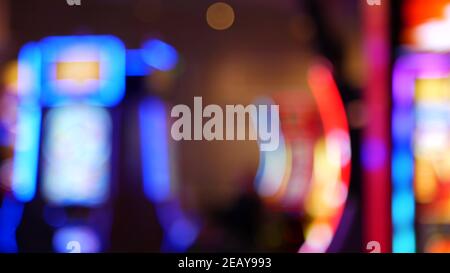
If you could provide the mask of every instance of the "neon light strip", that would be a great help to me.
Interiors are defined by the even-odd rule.
[[[22,49],[19,55],[18,90],[20,101],[18,112],[18,119],[13,168],[12,189],[13,193],[18,200],[22,202],[30,202],[34,196],[36,191],[37,175],[38,159],[41,118],[41,111],[38,102],[40,91],[41,56],[39,48],[36,44],[27,44]]]
[[[378,243],[381,247],[380,251],[384,253],[391,252],[390,187],[389,155],[390,145],[390,130],[388,121],[390,117],[389,100],[390,74],[389,76],[390,60],[389,4],[384,2],[375,8],[367,5],[366,1],[361,1],[361,7],[363,12],[364,54],[367,61],[367,79],[365,84],[363,101],[366,109],[368,126],[364,127],[362,152],[363,182],[362,189],[363,199],[363,247],[365,251],[372,242]]]
[[[13,179],[12,188],[16,198],[22,202],[30,202],[35,195],[36,189],[39,144],[39,139],[41,119],[41,110],[37,107],[23,106],[19,106],[17,134],[15,148],[13,174]]]
[[[155,99],[150,99],[142,102],[139,109],[140,121],[141,145],[141,153],[143,173],[144,191],[148,199],[155,203],[167,201],[171,195],[169,157],[169,149],[167,140],[168,136],[166,118],[167,120],[166,110],[163,102]]]
[[[340,93],[333,77],[331,70],[322,65],[319,65],[310,69],[308,77],[308,82],[315,98],[324,127],[325,133],[328,136],[336,131],[342,131],[350,138],[349,128],[345,108],[340,96]],[[351,167],[349,160],[342,168],[342,179],[346,186],[349,186]]]
[[[449,55],[426,54],[412,54],[400,58],[395,65],[393,77],[393,103],[392,126],[393,141],[392,176],[393,183],[392,196],[393,249],[394,252],[408,253],[416,251],[416,237],[414,225],[415,219],[415,200],[413,183],[414,177],[413,131],[414,129],[414,101],[415,79],[422,77],[441,77],[447,75],[450,68]]]
[[[189,248],[196,240],[199,230],[199,223],[184,213],[171,188],[171,183],[169,149],[167,123],[167,117],[166,108],[163,102],[153,97],[142,102],[139,108],[139,118],[140,126],[142,170],[143,174],[144,190],[146,197],[155,204],[158,219],[164,231],[164,238],[162,247],[162,251],[167,252],[182,252]]]
[[[351,152],[349,129],[344,105],[340,97],[340,94],[332,75],[331,71],[326,66],[318,64],[311,68],[308,75],[308,82],[316,102],[322,122],[325,134],[327,140],[334,137],[337,131],[348,141],[340,143],[340,151],[350,156]],[[322,217],[315,219],[309,224],[306,236],[305,243],[300,247],[299,252],[325,252],[329,248],[330,244],[340,222],[345,204],[344,201],[335,208],[333,215]],[[347,196],[351,172],[350,158],[342,160],[342,154],[341,156],[340,175],[341,181],[337,181],[345,192],[345,199]],[[330,151],[327,146],[327,156]]]

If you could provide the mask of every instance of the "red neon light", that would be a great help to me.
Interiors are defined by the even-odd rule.
[[[365,34],[364,41],[367,80],[364,92],[364,103],[366,107],[366,114],[368,118],[368,124],[364,131],[364,140],[368,142],[374,140],[380,143],[385,150],[384,154],[388,155],[390,147],[390,131],[389,92],[390,88],[389,63],[390,48],[389,43],[390,36],[389,29],[389,5],[385,1],[384,4],[376,8],[363,4],[363,33]],[[390,161],[387,156],[383,159],[383,163],[377,169],[365,169],[363,173],[363,248],[367,251],[366,247],[370,241],[374,241],[380,244],[382,253],[392,252],[391,212],[390,175]]]
[[[319,64],[314,66],[309,70],[308,77],[308,82],[316,102],[326,136],[338,131],[344,132],[346,136],[350,139],[349,132],[349,128],[345,108],[340,96],[339,90],[334,80],[331,70],[324,65]],[[350,160],[341,166],[341,176],[343,185],[348,189],[350,181],[351,166]],[[345,202],[328,221],[333,229],[333,235],[336,231],[341,219],[345,204]]]

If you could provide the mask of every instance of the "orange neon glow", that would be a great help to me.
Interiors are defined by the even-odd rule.
[[[59,62],[56,66],[56,79],[61,80],[73,80],[80,83],[89,80],[99,80],[100,71],[98,62]]]
[[[409,45],[414,45],[417,43],[415,33],[416,29],[420,26],[424,24],[433,20],[437,20],[439,21],[445,19],[445,7],[450,5],[450,0],[435,0],[431,1],[421,0],[410,0],[405,2],[402,14],[404,25],[404,33],[402,33],[402,42]]]

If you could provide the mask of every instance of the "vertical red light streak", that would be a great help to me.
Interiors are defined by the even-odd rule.
[[[385,157],[381,165],[371,169],[365,168],[363,172],[363,239],[364,247],[371,241],[379,242],[383,253],[392,251],[390,180],[390,137],[389,89],[390,83],[390,33],[389,29],[390,1],[384,0],[380,6],[371,6],[362,1],[362,9],[364,44],[364,52],[366,67],[366,85],[364,91],[364,101],[368,122],[363,134],[364,142],[375,140],[383,144]]]

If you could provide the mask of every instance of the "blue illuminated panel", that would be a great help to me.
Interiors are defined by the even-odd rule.
[[[17,118],[17,131],[14,154],[13,166],[12,189],[14,195],[16,199],[22,202],[30,202],[35,195],[36,190],[40,135],[41,119],[41,110],[39,104],[39,97],[41,89],[40,83],[41,57],[41,51],[36,43],[31,43],[24,46],[19,53],[18,64],[18,94],[20,101]]]

